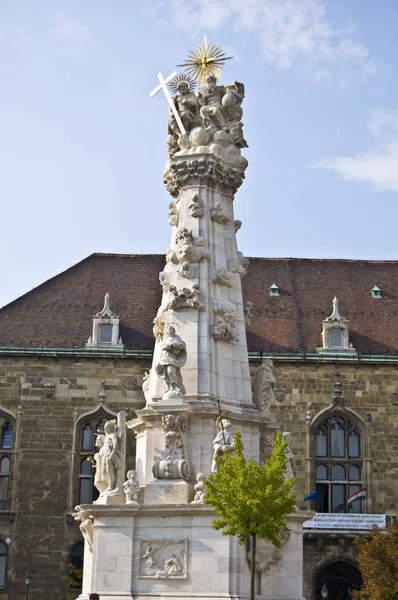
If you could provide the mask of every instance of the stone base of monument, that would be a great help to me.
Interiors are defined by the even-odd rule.
[[[192,498],[192,485],[186,481],[180,480],[172,481],[161,480],[157,481],[154,481],[146,485],[144,491],[144,505],[165,504],[186,504],[191,502]]]
[[[112,494],[101,496],[95,501],[95,504],[100,505],[120,505],[125,503],[125,495],[123,494],[118,493],[116,494]]]
[[[249,546],[240,546],[234,537],[223,536],[211,526],[216,515],[209,505],[192,504],[188,505],[163,505],[137,506],[128,505],[116,506],[84,505],[94,519],[93,550],[91,554],[86,541],[84,566],[83,591],[79,600],[88,600],[90,592],[97,592],[102,600],[155,600],[167,597],[168,600],[219,600],[223,599],[244,600],[249,599],[250,577]],[[271,544],[259,544],[258,562],[256,576],[256,600],[302,600],[302,522],[310,517],[310,513],[299,512],[288,516],[289,533],[279,553]]]

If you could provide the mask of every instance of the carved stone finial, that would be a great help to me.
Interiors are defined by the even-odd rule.
[[[348,324],[348,320],[341,316],[339,312],[338,305],[338,300],[336,296],[333,299],[333,310],[331,315],[324,320],[330,322],[336,321],[345,323],[347,322]]]
[[[108,292],[107,292],[104,297],[104,305],[102,309],[102,310],[95,315],[98,318],[102,318],[107,317],[111,318],[117,316],[112,312],[110,308],[110,296]]]

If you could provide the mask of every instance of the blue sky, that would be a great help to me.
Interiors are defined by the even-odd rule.
[[[157,72],[167,75],[202,41],[203,35],[235,57],[224,69],[223,82],[241,81],[245,83],[244,119],[249,165],[246,179],[235,199],[235,216],[244,222],[238,236],[239,247],[247,256],[277,256],[386,259],[397,259],[398,145],[398,3],[394,0],[153,0],[146,2],[127,0],[0,0],[0,184],[2,211],[0,306],[94,252],[137,253],[166,253],[171,233],[167,220],[169,197],[161,181],[166,157],[167,103],[161,93],[150,100],[149,93],[157,84]]]

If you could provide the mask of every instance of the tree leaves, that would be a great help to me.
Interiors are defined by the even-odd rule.
[[[376,527],[371,528],[371,538],[356,538],[355,543],[359,549],[359,554],[358,559],[363,580],[363,586],[361,590],[352,592],[353,600],[398,600],[398,524],[389,526],[384,532]]]
[[[291,491],[296,479],[292,478],[285,480],[287,456],[285,452],[289,442],[283,441],[281,432],[276,434],[272,455],[263,466],[258,465],[254,459],[246,460],[243,453],[244,449],[240,432],[235,432],[234,457],[227,452],[217,458],[218,471],[211,474],[205,481],[207,493],[205,498],[205,502],[212,505],[219,517],[213,523],[213,529],[222,531],[223,535],[237,535],[240,544],[244,543],[247,537],[255,534],[259,537],[269,540],[278,550],[281,546],[281,536],[288,530],[287,525],[286,515],[294,511],[295,494]]]

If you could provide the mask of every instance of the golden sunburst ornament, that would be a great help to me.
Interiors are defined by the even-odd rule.
[[[175,96],[179,93],[178,86],[181,83],[186,83],[188,86],[189,92],[193,92],[197,85],[196,81],[192,77],[186,73],[179,73],[170,81],[169,85],[170,89]]]
[[[189,75],[204,85],[206,81],[207,76],[211,74],[217,79],[220,77],[222,68],[224,65],[225,61],[232,59],[232,56],[227,57],[221,46],[214,46],[209,43],[205,35],[203,39],[203,44],[196,49],[189,52],[187,60],[178,67],[184,67]]]

